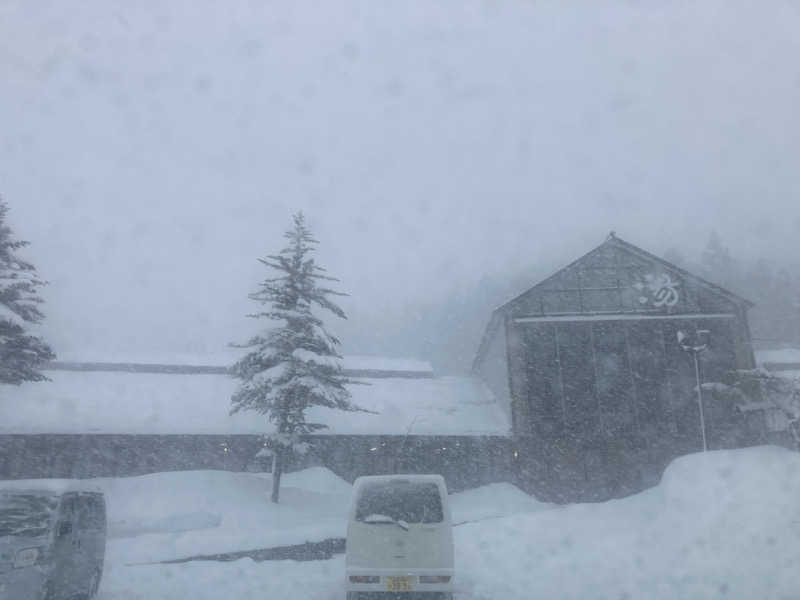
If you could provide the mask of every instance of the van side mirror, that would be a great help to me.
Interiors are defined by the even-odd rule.
[[[63,537],[63,536],[71,534],[73,530],[72,522],[68,521],[65,521],[60,523],[58,530],[58,537]]]

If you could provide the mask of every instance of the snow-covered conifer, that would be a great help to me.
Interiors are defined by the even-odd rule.
[[[293,228],[283,234],[289,244],[277,254],[258,260],[275,272],[275,277],[265,279],[250,297],[265,308],[250,317],[272,321],[272,326],[261,331],[240,347],[249,349],[248,353],[233,366],[232,374],[242,381],[232,398],[232,413],[244,410],[252,410],[265,415],[276,431],[267,436],[267,446],[273,457],[272,502],[278,502],[281,475],[290,452],[305,452],[307,446],[303,439],[308,433],[327,427],[321,423],[307,422],[305,410],[317,406],[348,411],[362,410],[350,403],[350,394],[346,386],[349,381],[343,374],[338,351],[339,340],[327,332],[321,319],[312,312],[312,307],[324,309],[341,318],[346,318],[342,309],[330,297],[344,295],[327,287],[325,282],[336,281],[317,265],[312,255],[318,243],[307,228],[302,212],[293,216]]]
[[[29,243],[14,239],[10,228],[6,223],[8,208],[5,202],[0,198],[0,383],[19,385],[27,381],[40,381],[48,379],[40,372],[41,365],[55,357],[51,349],[40,337],[29,334],[28,325],[40,322],[44,318],[40,308],[42,302],[37,289],[45,284],[37,277],[35,267],[17,255],[17,251]]]

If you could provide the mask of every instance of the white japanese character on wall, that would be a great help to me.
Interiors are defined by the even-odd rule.
[[[632,286],[641,293],[638,299],[639,303],[643,305],[650,303],[657,308],[675,306],[679,300],[679,282],[673,280],[669,274],[663,273],[661,274],[648,274],[644,276],[644,281],[637,282]]]

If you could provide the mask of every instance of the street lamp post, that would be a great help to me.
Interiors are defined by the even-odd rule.
[[[678,343],[684,351],[690,352],[693,356],[695,370],[697,397],[699,412],[703,453],[708,451],[704,413],[704,408],[699,367],[699,354],[708,348],[708,336],[710,332],[707,330],[697,330],[693,335],[682,331],[677,332]]]
[[[411,434],[412,429],[414,425],[420,416],[421,415],[417,414],[413,418],[408,427],[399,451],[394,457],[392,469],[395,474],[397,473],[397,464],[398,456],[404,454],[407,442]]]

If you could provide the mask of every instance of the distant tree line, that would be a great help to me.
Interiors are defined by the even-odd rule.
[[[386,352],[401,353],[431,361],[439,373],[464,372],[469,368],[491,313],[499,305],[549,275],[557,265],[537,263],[524,270],[512,273],[488,273],[475,285],[455,285],[448,298],[405,306],[402,312],[394,314],[371,327],[348,332],[348,339],[358,342],[361,352],[380,354]],[[676,248],[668,249],[663,258],[668,261],[748,299],[757,305],[748,314],[754,341],[761,345],[800,345],[800,261],[769,259],[739,260],[728,248],[717,233],[712,231],[700,256],[688,257]]]
[[[712,232],[702,254],[696,258],[686,258],[679,250],[671,249],[665,253],[664,259],[744,297],[757,305],[749,313],[752,336],[755,342],[765,345],[775,344],[800,345],[800,259],[795,263],[763,259],[747,261],[737,259],[723,242],[717,232]]]

